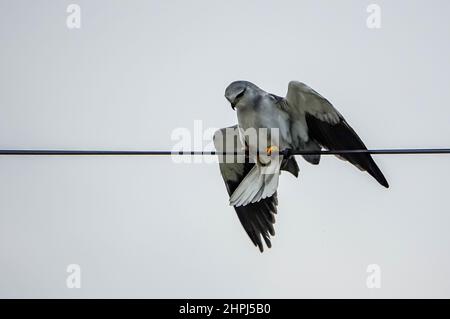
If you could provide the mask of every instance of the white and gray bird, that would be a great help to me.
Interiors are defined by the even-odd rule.
[[[254,245],[263,251],[262,239],[270,249],[271,245],[270,235],[274,236],[275,215],[277,211],[277,190],[280,171],[285,170],[298,177],[299,169],[293,153],[297,151],[340,150],[367,149],[363,142],[342,116],[329,101],[305,84],[295,81],[289,82],[287,94],[285,98],[268,93],[248,81],[235,81],[226,88],[225,97],[237,111],[238,125],[217,131],[214,136],[214,143],[218,153],[239,152],[245,149],[246,155],[243,160],[239,160],[237,155],[230,160],[223,155],[219,155],[220,170],[230,196],[230,205],[234,206],[241,223]],[[338,156],[338,158],[348,161],[362,171],[366,171],[385,187],[389,187],[388,183],[369,153],[346,153]],[[260,143],[259,134],[256,139],[249,139],[245,132],[252,129],[258,133],[260,129],[277,129],[277,139],[270,135],[264,137],[264,143]],[[304,155],[303,158],[310,163],[315,165],[319,164],[320,155]],[[260,144],[269,146],[262,150]]]

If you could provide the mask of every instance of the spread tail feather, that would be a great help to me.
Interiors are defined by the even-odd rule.
[[[280,172],[280,169],[282,160],[274,160],[266,167],[262,167],[258,165],[255,165],[241,182],[234,192],[232,194],[230,198],[230,205],[236,207],[248,205],[248,204],[258,202],[262,199],[272,196],[277,190]]]

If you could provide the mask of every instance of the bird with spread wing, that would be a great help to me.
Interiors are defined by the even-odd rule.
[[[298,178],[299,168],[293,153],[300,151],[341,150],[362,150],[367,148],[358,135],[329,101],[305,84],[295,81],[289,82],[287,94],[285,98],[268,93],[248,81],[235,81],[226,88],[225,96],[237,113],[238,125],[217,131],[214,135],[214,143],[219,156],[220,171],[225,182],[230,199],[230,205],[234,207],[241,223],[254,245],[264,251],[263,240],[267,247],[271,247],[270,237],[275,235],[274,226],[277,209],[277,190],[280,171],[287,171]],[[361,170],[367,172],[384,187],[388,188],[389,184],[369,153],[346,153],[338,155],[338,158],[349,162]],[[302,156],[309,163],[316,165],[320,163],[320,153]],[[276,129],[277,134],[268,134],[261,136],[261,129],[271,132]],[[250,138],[247,131],[256,132],[256,138]],[[243,150],[245,155],[239,155]]]

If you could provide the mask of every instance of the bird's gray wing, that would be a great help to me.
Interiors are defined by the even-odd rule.
[[[262,253],[264,249],[263,240],[269,249],[271,246],[270,236],[275,236],[274,226],[278,203],[277,196],[277,192],[271,196],[254,203],[243,206],[235,207],[234,208],[241,223],[254,245],[258,247]],[[239,161],[237,156],[232,156],[227,158],[223,155],[219,155],[219,163],[220,171],[225,183],[229,195],[232,194],[255,164],[250,162],[245,156]],[[216,150],[219,154],[223,152],[244,152],[240,140],[237,126],[231,127],[218,130],[214,135],[214,143]],[[289,171],[294,175],[298,176],[298,166],[293,156],[290,160],[283,164],[282,169]]]
[[[329,101],[305,84],[295,81],[290,81],[286,98],[287,103],[283,103],[282,106],[290,115],[293,121],[305,121],[310,139],[314,140],[324,148],[330,150],[340,150],[367,149],[363,142],[353,129]],[[359,153],[355,154],[343,154],[338,157],[348,161],[357,167],[361,170],[366,171],[378,181],[382,186],[389,187],[388,183],[383,174],[374,161],[370,154],[364,153]]]

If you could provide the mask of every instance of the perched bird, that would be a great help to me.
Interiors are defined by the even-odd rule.
[[[254,244],[263,252],[263,239],[267,247],[271,247],[270,236],[275,234],[273,225],[277,211],[277,190],[280,171],[285,170],[298,177],[299,169],[293,153],[300,151],[339,150],[367,149],[361,139],[329,101],[304,83],[291,81],[285,98],[268,93],[249,81],[235,81],[226,88],[225,96],[237,113],[238,125],[218,130],[214,135],[214,143],[219,156],[220,170],[230,196],[230,205],[234,206],[240,222]],[[361,170],[366,171],[383,186],[389,188],[388,182],[369,153],[345,153],[337,156],[342,160],[346,160]],[[320,154],[303,155],[303,159],[316,166],[320,161]],[[221,153],[238,153],[244,151],[245,155],[221,155]],[[262,136],[261,129],[268,133]],[[248,134],[249,130],[255,136]]]

